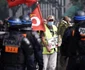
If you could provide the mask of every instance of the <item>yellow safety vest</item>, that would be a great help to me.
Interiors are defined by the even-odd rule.
[[[45,27],[46,31],[44,32],[45,36],[45,38],[48,38],[49,39],[57,36],[55,32],[57,31],[57,27],[54,25],[53,26],[54,35],[52,37],[52,34],[47,26],[45,24]],[[43,50],[43,54],[51,54],[55,52],[56,49],[56,53],[57,52],[57,48],[55,48],[55,51],[54,48],[50,50],[52,51],[50,52],[48,52],[46,47],[44,45]]]

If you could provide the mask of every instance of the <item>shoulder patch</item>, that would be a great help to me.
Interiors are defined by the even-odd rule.
[[[79,28],[79,31],[81,36],[85,36],[85,28]]]
[[[18,53],[18,47],[10,46],[5,46],[5,52],[12,53]]]

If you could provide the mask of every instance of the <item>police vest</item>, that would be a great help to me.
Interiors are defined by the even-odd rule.
[[[79,27],[74,30],[73,29],[72,35],[73,35],[76,40],[77,38],[77,43],[78,45],[77,50],[79,54],[84,55],[85,55],[85,23],[81,24],[80,23]]]
[[[1,57],[2,57],[3,64],[8,65],[13,65],[11,64],[15,65],[20,64],[24,64],[25,62],[24,55],[23,51],[21,47],[21,44],[23,37],[21,34],[17,33],[9,33],[3,40],[3,44],[2,53]]]
[[[57,29],[55,25],[51,26],[53,27],[53,33],[55,34],[52,34],[47,26],[45,24],[45,27],[46,31],[44,32],[46,40],[46,43],[48,43],[48,42],[53,45],[55,46],[57,43],[57,38],[58,40],[56,33]],[[43,47],[43,54],[51,54],[55,52],[56,49],[57,52],[57,48],[55,47],[53,47],[51,50],[51,52],[48,52],[46,47]],[[53,49],[55,48],[55,50]],[[53,42],[52,43],[52,41],[53,41]]]

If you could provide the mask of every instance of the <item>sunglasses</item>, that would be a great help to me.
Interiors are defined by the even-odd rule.
[[[50,21],[55,21],[53,19],[49,19],[51,20],[47,20]]]

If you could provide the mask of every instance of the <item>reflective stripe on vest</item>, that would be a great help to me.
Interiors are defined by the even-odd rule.
[[[55,32],[54,34],[53,37],[50,31],[46,25],[45,24],[46,31],[44,32],[46,40],[47,39],[49,39],[57,36]],[[56,47],[54,51],[54,49],[51,49],[51,52],[48,52],[46,47],[43,47],[43,54],[51,54],[55,52],[56,49],[57,52],[57,48]],[[57,28],[54,24],[53,26],[53,31],[56,32],[57,30]]]

